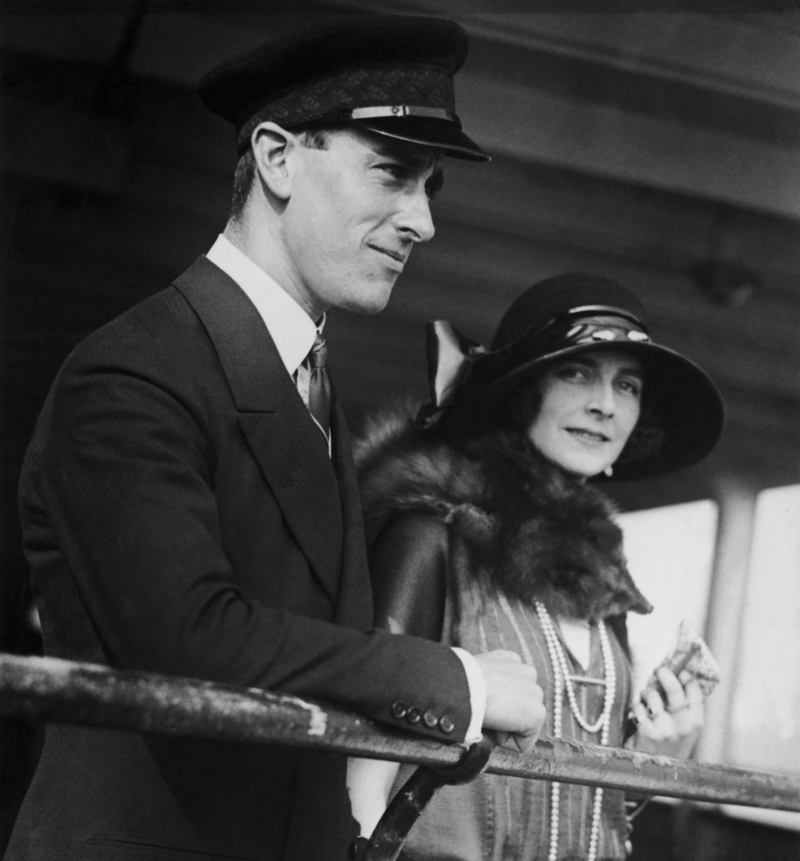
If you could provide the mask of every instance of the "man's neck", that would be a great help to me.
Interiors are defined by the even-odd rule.
[[[314,306],[306,293],[298,288],[292,273],[282,261],[280,251],[283,247],[281,237],[274,235],[267,223],[255,225],[252,217],[245,214],[240,221],[229,220],[223,233],[226,239],[260,268],[279,286],[301,306],[314,322],[322,317],[326,309],[319,309]]]

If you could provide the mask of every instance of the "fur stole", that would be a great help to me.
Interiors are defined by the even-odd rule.
[[[501,432],[467,443],[453,446],[430,432],[420,432],[412,422],[413,411],[406,407],[374,416],[354,447],[369,547],[393,518],[405,511],[427,511],[441,518],[467,542],[477,563],[471,567],[475,576],[487,580],[482,586],[529,603],[540,599],[555,614],[594,621],[630,611],[646,613],[653,609],[635,585],[627,569],[622,547],[622,533],[613,519],[615,512],[610,500],[592,486],[577,480],[543,459],[527,441]]]

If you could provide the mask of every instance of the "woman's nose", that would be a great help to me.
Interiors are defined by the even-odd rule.
[[[587,407],[589,411],[595,414],[599,414],[605,417],[610,417],[614,415],[615,407],[615,396],[613,386],[602,383],[598,383],[597,385],[593,386]]]

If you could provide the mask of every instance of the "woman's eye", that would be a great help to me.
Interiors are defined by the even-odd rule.
[[[587,378],[587,374],[584,368],[573,366],[566,366],[559,372],[559,376],[563,379],[569,381],[580,381]]]
[[[637,381],[621,380],[618,384],[622,390],[631,394],[638,398],[641,394],[641,385]]]

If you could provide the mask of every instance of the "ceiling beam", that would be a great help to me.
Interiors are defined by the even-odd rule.
[[[573,102],[520,86],[464,75],[460,82],[459,110],[471,135],[492,155],[509,155],[519,159],[642,186],[672,191],[800,220],[800,148],[783,147],[695,126],[679,124],[667,119],[636,114],[605,105]]]

